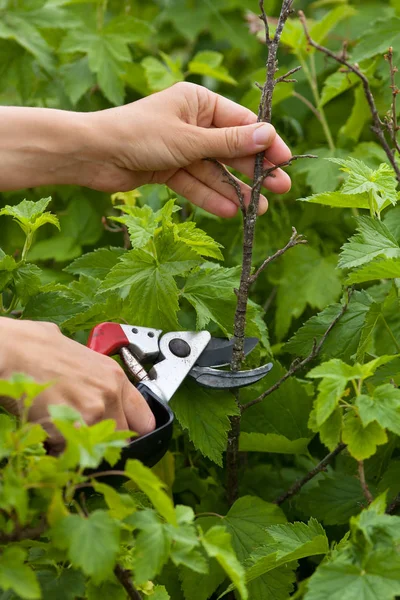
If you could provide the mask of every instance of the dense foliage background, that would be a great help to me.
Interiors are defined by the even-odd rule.
[[[96,496],[83,501],[76,491],[85,485],[84,468],[96,468],[104,456],[112,462],[124,436],[82,425],[81,436],[72,425],[77,416],[65,410],[51,413],[70,445],[61,459],[42,455],[42,430],[0,414],[0,459],[9,459],[2,470],[0,491],[0,599],[126,598],[128,591],[120,583],[129,570],[141,596],[161,600],[204,600],[218,598],[233,580],[238,597],[254,600],[284,600],[290,596],[310,600],[389,600],[400,594],[399,518],[384,513],[400,492],[399,438],[400,432],[400,318],[398,291],[400,272],[400,221],[395,176],[370,127],[371,115],[359,80],[308,46],[301,25],[294,14],[283,32],[280,54],[280,74],[301,63],[296,83],[280,85],[274,94],[273,123],[295,152],[317,154],[318,160],[296,162],[291,168],[293,188],[284,198],[270,194],[270,211],[257,222],[254,264],[287,244],[293,225],[310,243],[292,249],[263,273],[252,293],[248,332],[260,336],[261,345],[248,364],[257,365],[273,356],[274,368],[262,383],[241,393],[241,402],[249,402],[278,380],[296,357],[306,357],[347,301],[347,311],[328,337],[316,361],[242,416],[240,497],[231,508],[227,503],[224,458],[230,419],[238,410],[232,395],[184,387],[172,402],[178,421],[171,450],[152,474],[133,462],[126,468],[130,482],[122,495],[98,483]],[[84,343],[91,326],[107,319],[168,329],[206,327],[214,333],[231,335],[241,254],[241,217],[225,222],[177,198],[177,213],[169,189],[149,185],[131,194],[110,195],[66,186],[0,194],[0,252],[0,286],[3,315],[56,322],[65,333]],[[200,83],[257,111],[259,91],[253,83],[265,81],[266,49],[257,16],[258,0],[48,0],[0,0],[0,103],[91,111],[133,101],[183,80]],[[400,65],[400,1],[297,0],[294,7],[305,11],[313,38],[339,53],[345,40],[350,58],[368,76],[382,120],[391,108],[390,70],[383,54],[393,45],[394,63]],[[342,442],[348,447],[287,501],[276,502],[288,488]],[[19,397],[25,393],[27,406],[41,390],[34,383],[18,378],[0,384],[0,393]],[[280,0],[266,0],[266,12],[271,16],[279,14]],[[355,285],[350,301],[342,286]],[[156,269],[146,255],[150,246]],[[120,228],[126,225],[131,242]]]

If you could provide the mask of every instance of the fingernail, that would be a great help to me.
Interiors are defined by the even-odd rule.
[[[268,208],[268,201],[266,197],[261,195],[260,197],[259,204],[259,211],[258,211],[260,215],[264,214],[267,210]]]
[[[265,148],[271,145],[276,135],[275,129],[272,125],[268,124],[263,124],[257,128],[253,134],[253,139],[256,145]]]

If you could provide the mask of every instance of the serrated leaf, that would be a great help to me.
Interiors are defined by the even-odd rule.
[[[0,38],[10,40],[14,40],[23,48],[33,55],[40,65],[44,67],[50,73],[54,67],[54,60],[51,48],[34,25],[29,19],[29,13],[18,12],[8,9],[3,16],[0,27]]]
[[[375,388],[371,395],[359,395],[356,400],[355,405],[358,409],[361,420],[364,427],[375,421],[382,427],[391,431],[397,435],[400,435],[400,390],[389,383]]]
[[[209,556],[216,559],[220,565],[231,579],[238,591],[242,600],[248,600],[248,593],[246,588],[244,568],[238,560],[231,546],[231,538],[230,534],[226,532],[225,528],[220,526],[215,526],[210,529],[207,532],[201,539],[204,548]]]
[[[348,242],[343,245],[338,264],[339,267],[348,269],[356,267],[372,261],[375,257],[382,256],[389,258],[400,258],[400,246],[387,228],[381,221],[367,217],[358,217],[356,220],[358,233],[352,236]]]
[[[306,197],[297,199],[298,201],[324,205],[334,208],[353,208],[370,209],[370,200],[367,194],[346,194],[339,190],[340,191],[327,192],[323,192]],[[389,205],[389,201],[381,207],[384,208]]]
[[[143,492],[147,495],[160,515],[164,517],[167,522],[176,525],[177,521],[172,500],[165,491],[165,484],[149,469],[137,460],[128,460],[126,464],[125,471],[127,475],[139,488]]]
[[[186,221],[186,222],[175,225],[174,231],[175,237],[188,245],[193,250],[200,255],[213,258],[220,260],[223,260],[223,256],[220,249],[223,246],[217,242],[204,231],[196,227],[195,223],[191,221]]]
[[[37,600],[42,597],[39,585],[35,573],[28,565],[24,564],[27,554],[25,550],[16,546],[10,546],[4,548],[0,556],[0,588],[6,591],[13,590],[18,596],[24,600]]]
[[[84,311],[86,305],[79,303],[73,303],[70,298],[57,292],[40,293],[30,299],[25,307],[23,315],[25,319],[53,322],[60,325],[68,319]]]
[[[54,569],[49,568],[37,571],[37,575],[43,595],[46,600],[75,600],[76,597],[83,596],[85,593],[85,579],[82,572],[69,568],[62,569],[60,573],[59,573]]]
[[[279,339],[283,338],[289,330],[292,320],[300,317],[308,306],[321,310],[337,299],[341,291],[341,283],[336,268],[336,260],[334,256],[322,257],[316,249],[306,246],[298,246],[289,253],[283,256],[278,276],[274,282],[278,285],[277,300],[277,310],[275,324],[276,333]],[[302,280],[302,286],[298,285],[298,280]]]
[[[364,460],[374,455],[378,446],[386,443],[388,439],[384,429],[375,421],[364,427],[360,419],[353,410],[344,416],[343,423],[342,440],[347,446],[348,450],[352,456],[358,460]]]
[[[142,60],[141,64],[144,69],[146,78],[149,88],[153,91],[160,91],[173,85],[173,84],[183,80],[184,76],[181,70],[181,66],[179,61],[175,62],[171,61],[167,64],[152,56],[148,56]]]
[[[348,521],[351,516],[359,513],[365,499],[358,479],[352,475],[348,475],[338,472],[333,472],[328,475],[324,475],[314,487],[304,487],[298,499],[296,505],[300,509],[302,514],[311,515],[321,521],[326,525],[337,525],[348,524]]]
[[[395,279],[400,277],[400,258],[385,259],[378,258],[353,272],[349,276],[345,282],[349,285],[358,283],[362,283],[379,279]]]
[[[151,510],[145,510],[137,513],[130,519],[130,523],[141,530],[135,539],[135,544],[133,554],[135,573],[135,581],[139,586],[159,574],[163,566],[167,562],[169,555],[172,541],[168,531],[156,513]]]
[[[354,291],[346,311],[327,338],[323,346],[320,354],[323,359],[336,357],[349,362],[351,357],[355,353],[365,330],[366,320],[373,304],[372,299],[365,291]],[[330,306],[308,320],[285,345],[285,350],[296,356],[308,356],[312,349],[315,339],[318,343],[336,317],[338,316],[342,308],[341,304],[337,303]]]
[[[400,39],[399,30],[400,32],[400,19],[395,16],[390,19],[382,19],[375,22],[371,28],[364,32],[352,54],[352,60],[358,62],[374,56],[378,54],[382,54],[387,52],[390,45],[397,49]]]
[[[36,202],[25,200],[21,201],[19,204],[11,206],[7,205],[2,209],[0,211],[0,215],[7,215],[13,217],[18,223],[26,234],[33,231],[47,222],[53,223],[59,228],[58,219],[50,213],[45,213],[45,210],[52,199],[51,197],[47,197]]]
[[[209,458],[222,467],[222,455],[226,448],[228,432],[230,428],[229,416],[238,415],[238,409],[233,395],[226,391],[212,391],[198,386],[186,380],[173,397],[171,405],[179,422],[183,429],[187,429],[190,438],[196,448]]]
[[[22,304],[26,303],[30,297],[35,295],[40,289],[42,284],[41,279],[41,271],[35,264],[23,263],[13,272],[13,279],[12,284],[19,299],[21,300]]]
[[[94,583],[99,583],[109,578],[113,571],[119,549],[120,533],[120,527],[116,521],[110,517],[106,511],[96,510],[84,519],[78,515],[71,514],[58,522],[51,531],[51,537],[56,547],[66,550],[69,559],[74,566],[81,569],[85,574],[93,579]]]
[[[83,255],[76,259],[64,269],[67,272],[76,275],[84,275],[89,276],[103,280],[112,268],[118,263],[118,259],[126,252],[121,248],[100,248]]]
[[[64,88],[73,105],[76,105],[85,93],[95,85],[95,75],[90,70],[87,58],[86,56],[75,61],[66,63],[60,67],[60,72]]]

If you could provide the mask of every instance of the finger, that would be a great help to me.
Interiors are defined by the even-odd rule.
[[[122,392],[122,406],[129,430],[137,432],[140,435],[144,435],[154,430],[156,425],[155,417],[146,401],[137,389],[133,386],[131,382],[127,379]]]
[[[211,213],[224,218],[231,218],[235,216],[238,208],[236,203],[222,194],[210,188],[195,177],[181,168],[173,177],[168,180],[167,185],[177,193],[183,196],[199,207]]]
[[[196,159],[209,157],[214,158],[233,158],[244,157],[254,155],[269,148],[273,143],[276,137],[276,131],[272,125],[265,123],[256,123],[256,124],[226,128],[204,128],[186,124],[183,133],[186,137],[187,145],[193,155],[192,163]]]
[[[264,179],[263,186],[274,193],[283,194],[289,191],[291,187],[291,180],[289,175],[281,169],[276,169],[272,175]],[[245,157],[245,158],[225,160],[224,163],[252,179],[254,175],[255,157]],[[263,166],[264,170],[274,166],[270,161],[265,160]]]
[[[246,207],[250,201],[251,191],[251,187],[241,181],[233,175],[228,172],[225,176],[223,170],[223,165],[219,165],[211,161],[204,161],[202,160],[192,164],[184,169],[196,179],[210,189],[224,197],[238,206],[240,203],[237,191],[234,186],[229,183],[228,179],[235,181],[243,196]],[[259,206],[259,215],[264,214],[268,208],[268,200],[261,194]]]
[[[253,112],[237,103],[211,91],[204,88],[199,88],[199,116],[198,125],[202,127],[208,127],[213,126],[220,128],[239,126],[252,124],[257,122],[257,115]]]
[[[284,163],[288,161],[292,156],[292,152],[288,146],[278,134],[276,136],[271,145],[266,149],[265,154],[265,158],[275,165]]]

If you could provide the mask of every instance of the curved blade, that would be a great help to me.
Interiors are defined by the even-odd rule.
[[[211,339],[207,346],[195,364],[201,367],[207,367],[226,366],[230,364],[232,357],[234,343],[234,339],[229,340],[222,338],[211,338]],[[244,346],[244,351],[246,356],[253,350],[258,343],[258,338],[250,337],[245,339]]]
[[[273,365],[271,362],[265,365],[251,370],[235,372],[227,371],[222,371],[208,367],[193,367],[189,373],[189,375],[195,379],[198,384],[208,388],[219,389],[228,389],[244,387],[255,383],[261,379],[272,369]]]

